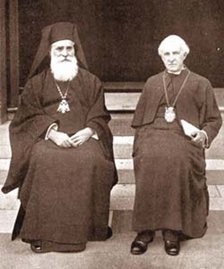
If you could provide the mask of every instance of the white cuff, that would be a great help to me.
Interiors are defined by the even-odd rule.
[[[49,139],[48,135],[49,137],[49,133],[51,129],[53,129],[57,131],[58,129],[58,125],[56,123],[52,123],[48,128],[46,133],[45,136],[45,140],[48,140]]]
[[[96,132],[94,132],[94,133],[91,137],[97,140],[99,140],[99,138]]]

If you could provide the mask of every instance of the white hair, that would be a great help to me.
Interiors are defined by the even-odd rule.
[[[55,48],[59,46],[69,45],[74,46],[75,43],[71,40],[69,39],[63,39],[65,40],[60,40],[56,41],[51,44],[51,48]]]
[[[175,44],[175,43],[179,45],[182,51],[188,55],[190,51],[189,46],[187,44],[180,36],[176,35],[169,35],[169,36],[164,39],[163,39],[158,48],[158,53],[161,57],[163,53],[163,52],[168,45]]]

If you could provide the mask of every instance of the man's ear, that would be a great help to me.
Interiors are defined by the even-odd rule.
[[[188,54],[186,53],[188,52],[184,52],[183,57],[184,55],[184,60],[185,60]]]

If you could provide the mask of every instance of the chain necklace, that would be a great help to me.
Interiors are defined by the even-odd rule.
[[[187,81],[190,74],[190,72],[188,69],[188,73],[185,78],[178,92],[172,105],[169,102],[168,94],[165,81],[165,71],[163,74],[163,84],[165,96],[166,101],[167,105],[165,108],[164,119],[165,117],[166,122],[171,123],[176,119],[176,115],[175,110],[174,108],[179,97]]]
[[[64,114],[65,113],[70,111],[69,105],[67,100],[66,100],[69,89],[70,82],[69,80],[67,88],[64,94],[62,92],[59,86],[56,82],[55,80],[55,84],[59,94],[60,94],[61,99],[62,99],[60,103],[59,104],[57,111]]]

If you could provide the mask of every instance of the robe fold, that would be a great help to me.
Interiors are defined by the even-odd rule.
[[[20,224],[21,231],[16,231],[24,241],[42,240],[66,245],[84,244],[89,240],[104,240],[107,236],[110,194],[111,189],[117,181],[117,175],[115,167],[112,145],[112,135],[108,126],[110,116],[104,104],[104,93],[101,83],[98,78],[89,72],[80,68],[77,76],[70,82],[67,100],[71,111],[64,113],[58,113],[57,109],[61,99],[50,70],[46,70],[30,79],[27,83],[21,97],[21,104],[10,126],[10,139],[12,150],[12,158],[8,175],[2,191],[6,193],[18,187],[21,204],[25,216]],[[60,131],[72,135],[81,129],[88,127],[93,128],[97,133],[99,141],[92,138],[77,148],[61,148],[49,140],[45,140],[45,134],[48,128],[53,123],[57,123]]]
[[[167,123],[164,118],[166,102],[163,85],[162,73],[149,78],[145,85],[137,106],[133,120],[132,127],[136,129],[133,153],[135,178],[136,180],[136,193],[133,218],[133,229],[138,232],[146,230],[162,230],[167,229],[177,231],[184,238],[194,238],[203,236],[206,231],[207,225],[206,219],[209,207],[209,199],[206,181],[204,148],[185,135],[179,120],[184,119],[199,128],[206,131],[208,138],[208,146],[210,146],[213,140],[218,133],[222,123],[221,116],[214,95],[212,88],[208,80],[192,72],[191,73],[176,103],[175,108],[177,119],[172,123]],[[166,82],[170,104],[173,102],[187,74],[187,70],[183,70],[180,75],[170,75],[166,74]]]

